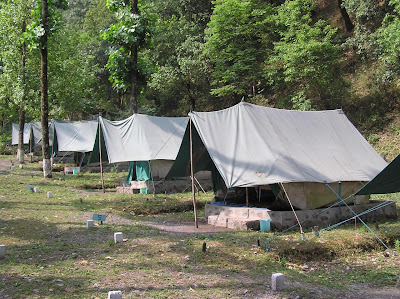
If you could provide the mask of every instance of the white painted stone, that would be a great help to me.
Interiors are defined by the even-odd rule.
[[[15,170],[15,166],[10,166],[10,170]]]
[[[39,188],[38,187],[34,187],[33,190],[35,193],[39,193]]]
[[[117,243],[123,242],[123,233],[121,232],[117,232],[115,233],[114,234],[114,242]]]
[[[47,198],[52,198],[53,196],[52,192],[48,191],[50,192],[47,192]]]
[[[6,258],[5,257],[5,245],[0,245],[0,259]]]
[[[95,227],[94,226],[94,221],[92,220],[87,220],[86,224],[87,228]]]
[[[108,299],[122,299],[122,292],[120,291],[109,291],[108,294]]]
[[[280,291],[284,289],[284,275],[281,273],[273,273],[272,276],[272,290],[275,291]]]

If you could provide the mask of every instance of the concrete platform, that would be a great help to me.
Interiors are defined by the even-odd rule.
[[[279,230],[287,228],[297,223],[295,216],[293,211],[273,211],[265,208],[243,207],[235,207],[207,204],[205,207],[205,215],[208,219],[208,223],[212,225],[230,228],[241,229],[259,229],[259,220],[263,219],[271,221],[271,228]],[[323,212],[324,209],[320,209],[302,210],[296,211],[297,216],[301,222],[319,212],[321,213],[311,218],[301,225],[305,228],[310,228],[314,226],[318,226],[322,228],[350,218],[354,216],[347,206],[342,205],[341,207],[334,207]],[[392,201],[389,205],[360,217],[364,220],[393,219],[397,218],[396,203]],[[359,205],[349,205],[357,214],[361,213],[382,203],[382,201],[371,201],[371,203]],[[341,217],[339,221],[339,209]]]

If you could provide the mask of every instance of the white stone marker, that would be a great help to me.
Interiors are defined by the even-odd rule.
[[[275,291],[280,291],[284,289],[284,275],[281,273],[273,273],[272,276],[272,290]]]
[[[94,221],[92,220],[87,220],[86,224],[87,228],[95,227],[94,226]]]
[[[39,193],[39,188],[38,187],[34,187],[33,190],[35,193]]]
[[[123,242],[123,233],[121,232],[117,232],[115,233],[114,234],[114,242],[117,243]]]
[[[122,299],[122,292],[120,291],[109,291],[108,294],[108,299]]]
[[[50,192],[47,192],[47,198],[52,198],[53,195],[52,192],[48,191]]]
[[[5,257],[5,245],[0,245],[0,259],[6,258]]]

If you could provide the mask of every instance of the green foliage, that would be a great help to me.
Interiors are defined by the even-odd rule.
[[[209,37],[205,44],[205,52],[214,65],[213,77],[214,79],[213,84],[215,87],[210,91],[217,96],[237,96],[239,99],[244,95],[254,94],[260,89],[264,87],[260,86],[260,81],[262,74],[262,68],[265,54],[271,46],[270,36],[272,33],[271,27],[273,10],[272,6],[262,1],[252,0],[241,1],[237,0],[218,0],[213,1],[214,7],[207,31]]]
[[[34,9],[32,11],[32,21],[27,27],[27,31],[24,35],[24,37],[31,47],[32,48],[37,48],[39,44],[40,39],[45,33],[45,29],[47,25],[47,33],[49,37],[51,35],[62,27],[62,20],[60,10],[64,10],[68,8],[68,0],[47,0],[48,4],[49,17],[47,24],[42,24],[42,20],[41,13],[42,4],[41,0],[36,0],[36,4]]]
[[[341,55],[339,47],[335,43],[335,37],[336,31],[323,21],[312,22],[311,14],[315,4],[314,1],[304,0],[285,1],[278,9],[278,13],[275,17],[275,23],[280,36],[279,40],[274,43],[274,49],[266,61],[266,76],[269,83],[276,92],[285,92],[290,99],[295,109],[310,109],[314,108],[323,109],[337,108],[341,106],[344,93],[344,82],[340,75],[340,63]]]
[[[145,5],[140,8],[140,14],[132,12],[131,1],[125,0],[110,0],[106,2],[108,7],[116,15],[117,23],[112,25],[101,34],[103,38],[113,45],[110,50],[108,62],[106,66],[110,73],[109,79],[116,90],[126,93],[131,88],[131,76],[133,71],[137,71],[144,77],[146,73],[145,68],[139,68],[143,63],[136,64],[132,60],[132,52],[134,46],[138,51],[143,47],[148,44],[151,33],[153,30],[152,26],[154,19],[152,15],[147,13]]]

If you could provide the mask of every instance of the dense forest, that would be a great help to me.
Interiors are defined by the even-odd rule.
[[[94,118],[99,113],[110,119],[122,119],[134,112],[162,116],[183,116],[191,110],[206,111],[228,107],[242,100],[265,106],[300,110],[343,109],[354,124],[374,143],[385,138],[391,141],[380,149],[383,154],[392,154],[393,139],[385,135],[399,136],[400,132],[400,120],[398,116],[400,108],[400,0],[336,0],[212,0],[69,0],[48,0],[50,18],[48,42],[48,86],[49,118],[78,120]],[[9,138],[11,122],[17,122],[22,108],[26,121],[40,120],[40,45],[37,41],[44,34],[39,22],[40,0],[0,0],[0,114],[3,146]]]

